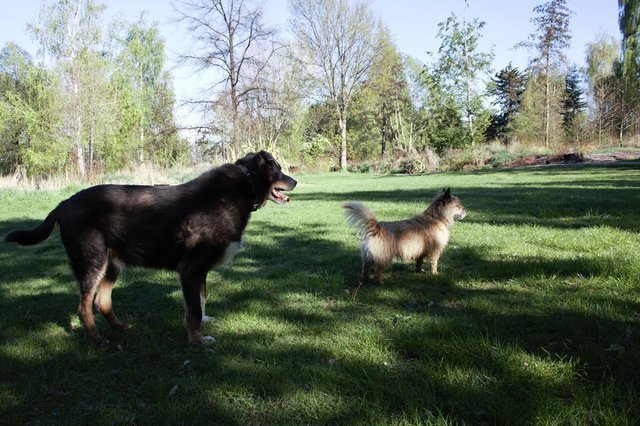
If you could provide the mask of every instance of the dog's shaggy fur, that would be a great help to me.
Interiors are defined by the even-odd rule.
[[[280,166],[269,153],[262,151],[244,156],[234,164],[225,164],[181,185],[171,186],[101,185],[82,190],[61,203],[35,229],[14,231],[7,235],[6,240],[24,245],[36,244],[46,239],[58,222],[62,242],[65,248],[74,274],[78,281],[81,295],[78,312],[91,341],[98,342],[102,339],[95,325],[93,306],[99,310],[113,328],[121,330],[130,327],[118,319],[113,311],[111,296],[113,286],[124,265],[130,265],[175,270],[179,274],[185,305],[187,328],[190,342],[194,344],[208,344],[214,341],[213,337],[201,335],[201,322],[207,319],[204,312],[207,271],[213,267],[229,261],[241,249],[243,232],[248,222],[251,212],[263,206],[268,199],[281,204],[290,200],[281,191],[293,190],[297,182],[282,172]]]
[[[429,259],[431,266],[431,271],[434,275],[438,273],[438,260],[449,239],[449,229],[455,221],[463,219],[466,215],[466,211],[457,197],[451,195],[450,189],[446,189],[435,197],[430,205],[421,215],[405,220],[389,222],[379,222],[368,208],[359,202],[349,202],[344,204],[348,221],[362,229],[364,234],[361,245],[361,259],[362,265],[361,278],[363,283],[370,279],[370,268],[375,267],[375,284],[381,284],[383,271],[389,267],[396,256],[405,261],[415,261],[416,272],[423,272],[422,267],[425,256]]]

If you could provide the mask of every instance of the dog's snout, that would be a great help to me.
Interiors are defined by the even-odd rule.
[[[283,175],[284,179],[285,177],[284,182],[289,186],[285,189],[288,190],[293,190],[297,185],[297,181],[291,177],[286,175]]]

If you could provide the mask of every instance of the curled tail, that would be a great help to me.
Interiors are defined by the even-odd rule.
[[[22,245],[33,245],[44,241],[51,234],[58,219],[58,207],[49,213],[49,214],[40,225],[31,230],[19,230],[13,231],[6,235],[5,239],[9,242],[16,242]]]
[[[348,223],[363,229],[366,235],[374,235],[378,233],[380,229],[380,225],[371,211],[371,210],[360,202],[353,201],[342,204],[342,207],[346,209],[345,215],[346,215]]]

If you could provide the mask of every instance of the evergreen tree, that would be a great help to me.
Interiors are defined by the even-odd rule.
[[[579,118],[588,104],[583,100],[584,91],[580,86],[580,76],[577,67],[573,66],[569,71],[565,79],[565,85],[564,96],[562,102],[561,114],[564,131],[567,138],[570,143],[575,143],[579,142],[580,126]]]
[[[511,64],[496,73],[488,87],[488,94],[495,97],[493,104],[499,106],[500,110],[492,115],[491,121],[486,133],[487,139],[505,138],[513,119],[518,112],[526,86],[527,77]]]

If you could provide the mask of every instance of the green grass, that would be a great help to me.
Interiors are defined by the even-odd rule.
[[[415,176],[345,175],[298,176],[300,183],[287,206],[270,205],[254,214],[245,236],[245,249],[231,266],[210,273],[207,312],[217,318],[204,329],[218,340],[209,348],[189,347],[183,322],[181,294],[174,273],[130,268],[123,273],[114,292],[115,311],[135,327],[124,333],[112,331],[101,317],[98,326],[110,343],[97,347],[88,345],[75,314],[78,297],[57,232],[44,243],[27,249],[0,242],[0,413],[3,423],[85,424],[90,423],[360,424],[638,424],[640,420],[640,167],[547,168]],[[353,300],[360,265],[356,232],[346,226],[340,206],[346,200],[362,200],[383,220],[401,219],[420,212],[442,187],[450,187],[470,211],[466,219],[453,228],[451,240],[441,259],[439,276],[419,275],[399,263],[384,275],[384,285],[361,287]],[[57,192],[0,190],[0,234],[32,225],[77,188]]]

